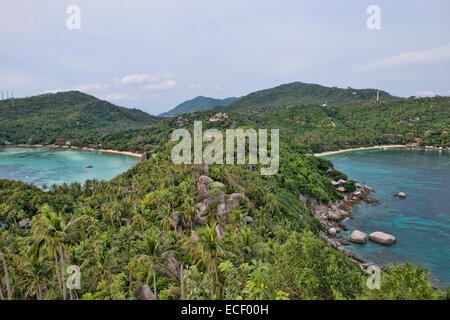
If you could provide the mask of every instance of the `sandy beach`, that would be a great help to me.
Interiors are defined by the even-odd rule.
[[[345,149],[334,151],[330,151],[321,153],[317,153],[313,155],[317,157],[326,156],[343,153],[347,152],[358,151],[376,149],[396,148],[404,148],[408,146],[404,145],[383,145],[381,146],[365,147],[357,148]]]
[[[101,152],[119,154],[136,157],[141,157],[141,155],[142,154],[125,151],[121,151],[105,149],[97,149],[89,148],[85,147],[80,149],[80,148],[74,146],[70,147],[66,146],[50,145],[34,144],[36,145],[22,144],[13,144],[15,145],[0,146],[3,147],[41,147],[60,148],[71,149],[89,151]]]

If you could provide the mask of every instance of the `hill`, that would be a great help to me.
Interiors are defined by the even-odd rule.
[[[180,114],[191,113],[198,111],[202,111],[211,109],[215,107],[222,106],[227,106],[238,98],[232,97],[221,99],[217,99],[203,96],[199,96],[195,98],[184,102],[180,104],[171,110],[167,112],[160,114],[160,116],[168,117],[182,115]]]
[[[262,112],[278,110],[290,106],[297,106],[307,104],[321,104],[331,105],[341,103],[349,103],[376,100],[377,94],[377,89],[353,89],[351,88],[345,89],[334,87],[327,87],[316,84],[310,84],[299,82],[284,84],[271,89],[267,89],[251,93],[233,102],[224,109],[228,111],[245,112],[251,112],[255,110]],[[392,100],[397,98],[384,91],[379,90],[379,98],[382,100]]]
[[[12,99],[0,101],[0,141],[6,140],[13,143],[51,143],[57,138],[78,138],[108,134],[124,129],[133,129],[157,122],[161,119],[137,109],[129,109],[117,106],[106,101],[100,100],[92,96],[76,91],[54,93],[19,99]]]
[[[268,128],[279,128],[281,137],[294,143],[306,152],[317,152],[383,144],[406,144],[421,139],[421,146],[431,145],[445,148],[449,146],[448,128],[450,127],[450,97],[434,97],[432,98],[414,98],[402,99],[379,102],[352,103],[326,107],[319,105],[305,105],[286,108],[281,110],[249,115],[245,119],[245,124]]]

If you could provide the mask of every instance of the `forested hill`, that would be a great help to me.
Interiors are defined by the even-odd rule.
[[[14,143],[51,143],[57,138],[70,139],[108,134],[123,129],[133,129],[158,122],[161,118],[150,115],[138,109],[129,109],[117,106],[106,101],[100,100],[92,96],[76,91],[71,91],[52,94],[47,94],[19,99],[12,99],[0,101],[0,143],[6,141]]]
[[[334,87],[327,87],[316,84],[310,84],[299,82],[294,82],[276,87],[251,93],[235,101],[223,109],[228,111],[245,112],[260,112],[273,111],[292,106],[297,106],[307,104],[334,105],[332,104],[370,101],[376,100],[377,94],[377,89],[357,89],[349,88],[345,89]],[[382,100],[392,100],[397,98],[384,91],[379,90],[379,98]]]
[[[148,146],[162,144],[169,140],[171,132],[178,128],[192,129],[194,121],[199,120],[203,121],[204,128],[213,128],[221,130],[241,127],[246,128],[250,127],[271,129],[280,129],[280,139],[293,143],[304,153],[318,152],[365,146],[371,146],[383,144],[397,144],[416,143],[418,138],[422,146],[432,145],[438,147],[448,148],[450,142],[448,133],[450,125],[450,97],[434,97],[432,98],[412,98],[378,102],[350,103],[332,106],[312,105],[304,105],[286,108],[275,111],[259,113],[249,113],[244,118],[240,112],[227,112],[228,118],[217,121],[209,121],[216,114],[218,110],[208,110],[189,115],[183,115],[178,118],[170,118],[156,124],[133,130],[122,130],[105,137],[101,136],[89,142],[95,144],[101,144],[107,148],[137,152],[149,151]]]
[[[160,114],[160,116],[170,117],[171,116],[176,116],[187,113],[192,113],[198,111],[202,111],[211,109],[215,107],[222,106],[227,106],[238,98],[232,97],[221,99],[217,99],[203,96],[199,96],[195,98],[184,102],[180,104],[173,109],[167,112]]]

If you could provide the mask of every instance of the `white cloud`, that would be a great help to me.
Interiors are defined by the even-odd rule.
[[[443,92],[438,92],[434,91],[424,90],[425,91],[420,91],[416,92],[416,96],[421,97],[433,97],[438,95],[442,96],[446,96],[450,95],[450,90]]]
[[[107,94],[103,96],[101,96],[101,99],[109,101],[124,100],[136,100],[140,98],[134,95],[130,95],[125,93],[110,93],[112,94]]]
[[[211,88],[211,89],[215,91],[219,91],[223,89],[219,86],[217,85],[216,85]]]
[[[143,74],[134,74],[128,75],[118,79],[114,79],[114,83],[118,86],[134,86],[142,88],[148,90],[165,90],[170,89],[176,87],[177,83],[172,78],[172,74],[165,72],[167,73]]]
[[[405,53],[381,59],[376,60],[371,62],[365,66],[359,68],[360,71],[399,66],[404,65],[419,64],[423,64],[437,62],[443,60],[450,59],[450,43],[444,45],[424,50]]]

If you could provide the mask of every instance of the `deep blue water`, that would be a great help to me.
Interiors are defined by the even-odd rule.
[[[435,285],[442,286],[450,286],[450,153],[446,151],[391,149],[386,150],[371,150],[346,153],[325,157],[334,163],[335,167],[348,175],[350,179],[354,179],[366,184],[375,189],[374,197],[380,201],[379,205],[362,203],[356,206],[353,211],[353,219],[349,219],[344,222],[349,230],[343,234],[348,238],[356,228],[368,234],[375,231],[382,231],[394,235],[397,239],[397,243],[389,248],[369,241],[366,245],[353,244],[347,247],[361,257],[380,264],[387,264],[408,261],[425,266],[430,270],[432,277],[439,280]],[[408,196],[403,200],[392,195],[399,192],[405,192]]]
[[[108,180],[127,170],[138,161],[138,158],[124,155],[99,152],[53,148],[21,147],[9,147],[5,148],[0,148],[0,179],[18,180],[36,185],[41,188],[44,183],[48,186],[55,184],[78,182],[82,184],[89,179]],[[88,169],[87,166],[94,166]]]

